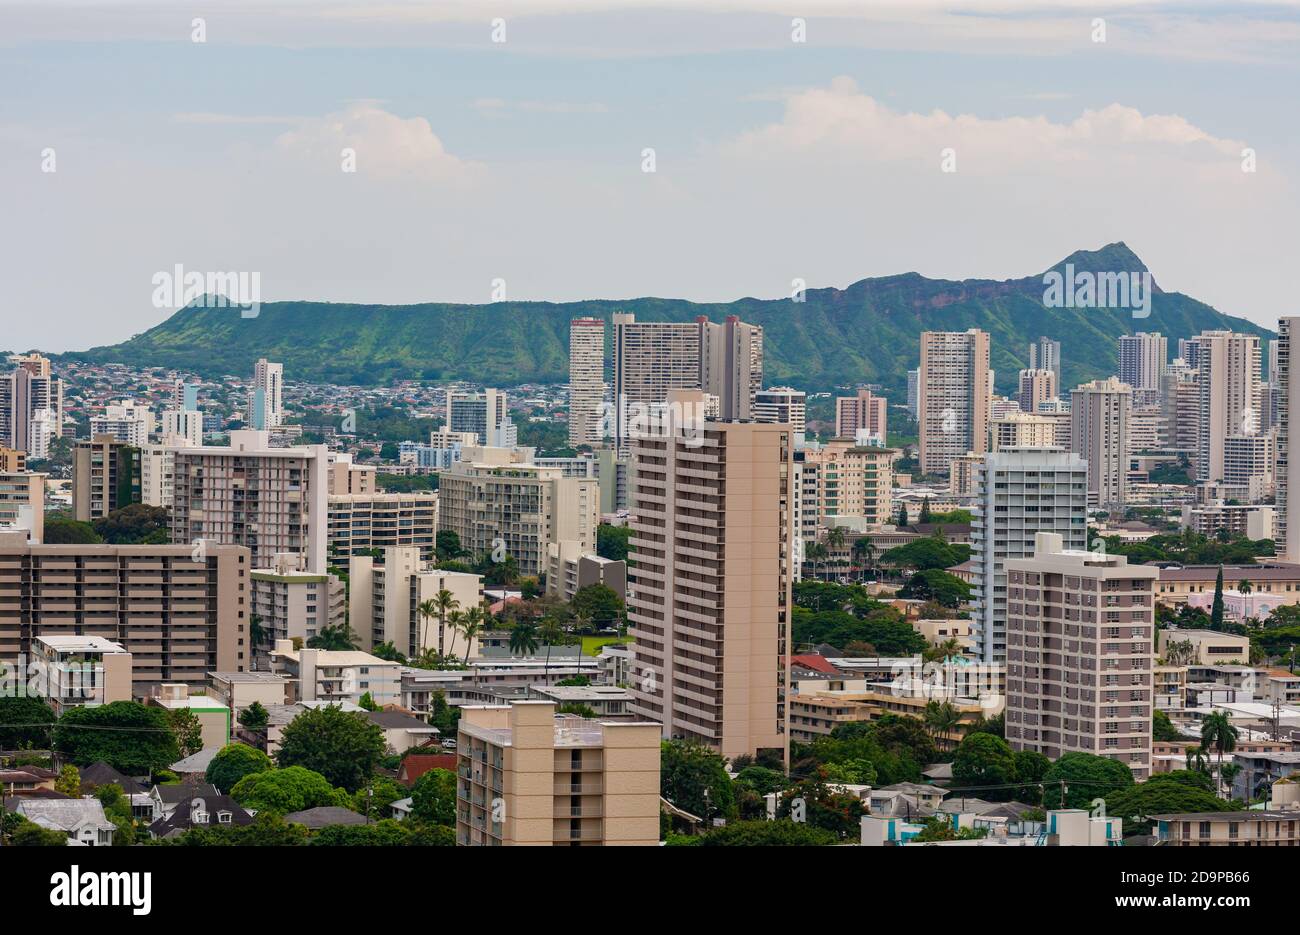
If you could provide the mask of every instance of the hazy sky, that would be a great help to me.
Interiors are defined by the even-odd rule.
[[[1074,250],[1124,240],[1148,263],[1160,284],[1265,324],[1300,310],[1292,294],[1300,212],[1300,10],[1295,3],[1219,4],[1056,2],[765,3],[488,2],[89,3],[0,1],[0,348],[60,351],[119,341],[166,318],[151,302],[156,271],[258,271],[264,300],[489,302],[497,278],[510,299],[614,298],[653,295],[709,300],[788,295],[795,277],[816,288],[912,270],[937,278],[1012,277],[1039,272]],[[806,42],[792,42],[792,15],[806,18]],[[205,19],[206,42],[192,42],[193,17]],[[493,17],[505,19],[505,42],[493,42]],[[341,170],[344,149],[356,151],[356,172]],[[1256,172],[1242,172],[1244,149],[1254,150]],[[946,149],[955,152],[956,172],[941,171]],[[645,149],[654,149],[655,172],[643,172]],[[1094,42],[1096,17],[1105,20],[1105,42]]]

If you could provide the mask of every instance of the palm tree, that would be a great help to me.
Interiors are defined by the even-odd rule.
[[[846,540],[846,531],[844,527],[834,526],[828,530],[825,539],[825,549],[828,556],[836,552],[842,548]]]
[[[552,645],[562,643],[565,638],[565,634],[558,620],[551,615],[543,619],[538,635],[546,647],[546,659],[544,665],[544,682],[546,681],[549,669],[549,659]]]
[[[930,645],[923,652],[923,660],[929,662],[935,662],[942,661],[951,657],[961,655],[962,651],[961,643],[956,638],[950,637],[942,642]]]
[[[961,719],[961,714],[953,704],[948,701],[940,702],[933,700],[926,703],[922,719],[936,744],[947,741],[948,735],[956,729]]]
[[[440,625],[438,637],[438,650],[440,656],[444,654],[444,638],[448,613],[459,608],[459,602],[450,591],[444,588],[439,590],[433,601],[439,620]]]
[[[458,610],[452,610],[447,617],[447,626],[451,633],[451,639],[447,649],[449,658],[454,658],[454,645],[456,640],[456,636],[460,631],[463,620],[463,614]]]
[[[1201,732],[1202,746],[1207,749],[1213,748],[1216,752],[1220,780],[1222,776],[1222,763],[1224,754],[1233,752],[1239,733],[1238,729],[1231,722],[1226,712],[1216,711],[1202,719]]]
[[[532,621],[521,619],[515,624],[510,633],[508,644],[512,654],[528,656],[535,654],[539,645],[536,625]]]
[[[1202,746],[1189,746],[1185,748],[1185,755],[1188,768],[1196,772],[1207,772],[1207,762],[1204,754],[1206,749]]]
[[[463,613],[460,628],[466,640],[465,660],[466,664],[475,640],[485,627],[487,620],[487,614],[480,606],[473,606]]]
[[[417,607],[417,611],[423,623],[422,631],[418,646],[413,647],[414,655],[421,655],[428,644],[427,637],[427,626],[430,619],[438,614],[437,606],[432,599],[424,599]]]
[[[1220,776],[1224,783],[1225,790],[1230,796],[1235,778],[1242,771],[1242,766],[1234,762],[1230,762],[1219,767]],[[1250,790],[1247,790],[1247,798],[1249,798]]]
[[[1253,583],[1247,579],[1244,579],[1239,582],[1238,587],[1239,592],[1244,595],[1250,594],[1253,590]]]

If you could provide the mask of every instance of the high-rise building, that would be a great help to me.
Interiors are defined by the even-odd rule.
[[[887,411],[888,403],[886,397],[875,395],[869,388],[859,388],[854,396],[836,398],[836,437],[856,439],[860,431],[864,431],[870,436],[877,438],[883,444],[887,437]]]
[[[776,387],[757,391],[755,397],[752,416],[754,421],[766,423],[782,423],[790,425],[793,433],[802,434],[806,432],[806,393],[789,387]]]
[[[1018,390],[1018,398],[1019,408],[1026,413],[1037,413],[1040,404],[1057,397],[1059,392],[1056,372],[1049,369],[1027,369],[1019,371]]]
[[[0,472],[26,472],[27,453],[20,449],[9,448],[0,446]]]
[[[1162,378],[1166,370],[1168,358],[1168,339],[1159,333],[1138,332],[1132,335],[1123,335],[1118,338],[1118,378],[1133,389],[1135,405],[1141,406],[1158,402],[1162,388]]]
[[[557,716],[554,702],[526,700],[503,706],[462,706],[457,739],[457,805],[456,844],[463,846],[655,846],[659,839],[660,734],[657,724]]]
[[[190,545],[30,545],[23,534],[0,534],[0,658],[11,664],[21,653],[31,656],[34,637],[58,635],[98,636],[119,644],[132,654],[133,696],[149,696],[163,683],[183,682],[195,688],[205,685],[210,671],[246,671],[250,666],[250,607],[245,603],[250,554],[244,548],[213,545],[197,556]]]
[[[964,332],[923,332],[921,336],[921,358],[918,382],[920,421],[919,441],[921,469],[926,474],[947,474],[950,459],[970,452],[981,453],[987,450],[991,388],[989,364],[989,334],[975,329]]]
[[[853,518],[868,526],[880,526],[893,521],[892,509],[893,461],[898,454],[896,450],[872,446],[860,446],[847,439],[836,439],[822,445],[799,448],[797,459],[804,465],[805,477],[811,484],[807,491],[815,500],[804,508],[808,513],[817,517],[817,526],[824,529],[835,525],[835,520]]]
[[[991,422],[992,451],[996,452],[1011,448],[1033,447],[1037,448],[1059,446],[1056,437],[1057,420],[1050,416],[1018,411]]]
[[[910,418],[914,421],[919,421],[920,417],[919,402],[919,385],[920,371],[918,367],[907,372],[907,407]]]
[[[352,556],[348,565],[350,582],[349,599],[351,626],[361,639],[361,648],[368,650],[389,642],[404,656],[415,658],[427,647],[442,653],[453,653],[463,659],[477,654],[477,638],[467,645],[448,622],[444,632],[442,619],[435,617],[425,619],[418,610],[425,600],[434,600],[443,589],[451,594],[459,614],[480,606],[483,600],[483,579],[477,574],[433,568],[414,546],[384,547],[378,559],[368,554]]]
[[[102,415],[92,416],[90,420],[91,437],[110,436],[126,444],[138,447],[148,442],[154,428],[154,416],[148,406],[129,399],[107,405]]]
[[[304,553],[306,572],[326,572],[328,450],[322,445],[272,448],[266,431],[238,430],[230,433],[230,445],[175,449],[173,507],[171,517],[171,541],[186,544],[201,540],[249,547],[254,567],[271,568],[277,553]]]
[[[1200,337],[1178,339],[1178,352],[1177,357],[1185,362],[1186,366],[1193,370],[1199,369],[1200,363]]]
[[[753,419],[752,409],[756,395],[762,387],[763,365],[763,332],[762,327],[742,322],[738,316],[730,315],[721,323],[711,323],[705,315],[697,318],[699,333],[699,388],[719,399],[719,417],[725,421]]]
[[[517,428],[510,419],[507,396],[504,391],[489,388],[482,391],[462,391],[450,390],[447,394],[445,431],[452,434],[474,434],[480,445],[496,447],[512,447],[517,444]]]
[[[1293,346],[1300,331],[1300,317],[1284,317],[1279,320],[1277,367],[1279,399],[1276,445],[1275,503],[1276,507],[1275,552],[1285,561],[1300,562],[1300,434],[1290,425],[1290,412],[1300,410],[1300,357],[1293,361]]]
[[[46,474],[21,471],[11,471],[0,469],[0,530],[11,531],[22,530],[27,532],[33,543],[42,543],[44,535],[44,510]]]
[[[664,418],[632,441],[636,512],[631,524],[628,615],[635,638],[631,710],[662,725],[664,736],[699,740],[727,756],[788,749],[784,705],[788,686],[789,620],[794,529],[793,448],[789,426],[756,423],[710,422],[690,417],[705,406],[702,393],[678,392]]]
[[[1165,425],[1165,444],[1169,448],[1195,455],[1199,444],[1200,403],[1200,389],[1197,371],[1185,366],[1178,358],[1162,378],[1163,390],[1161,402],[1162,415]]]
[[[1225,439],[1231,436],[1259,434],[1260,428],[1260,345],[1258,336],[1224,331],[1204,331],[1199,338],[1199,415],[1197,461],[1197,480],[1215,482],[1223,480]]]
[[[191,447],[201,446],[203,442],[203,414],[196,409],[169,409],[162,412],[161,427],[160,431],[163,436],[172,436],[185,439]]]
[[[91,439],[77,442],[73,451],[73,514],[77,521],[90,522],[131,504],[142,502],[141,466],[139,449],[111,437],[102,435]]]
[[[32,442],[31,435],[33,419],[40,418],[50,420],[49,434],[56,438],[61,437],[63,430],[63,382],[52,375],[49,360],[38,354],[10,356],[7,361],[15,367],[11,372],[0,375],[0,445],[31,453]]]
[[[417,548],[425,561],[433,558],[436,542],[438,507],[438,493],[425,491],[403,492],[330,494],[328,498],[329,533],[329,552],[344,557],[365,554],[376,548],[384,549],[409,546]]]
[[[1127,499],[1127,477],[1129,466],[1129,438],[1132,403],[1131,388],[1113,377],[1080,385],[1071,393],[1071,419],[1070,442],[1071,450],[1082,457],[1088,464],[1088,499],[1090,505],[1103,508],[1123,504]]]
[[[1014,750],[1035,750],[1054,760],[1069,752],[1082,752],[1110,758],[1129,767],[1139,782],[1151,776],[1154,669],[1154,600],[1159,568],[1128,564],[1125,556],[1073,549],[1056,534],[1040,534],[1033,558],[1010,559],[1007,563],[1008,593],[1006,739]]]
[[[171,409],[182,411],[195,411],[199,409],[198,402],[199,384],[190,383],[177,378],[173,388]]]
[[[1030,344],[1028,353],[1030,370],[1052,370],[1056,375],[1058,387],[1061,380],[1061,346],[1059,341],[1050,339],[1045,336],[1040,336],[1037,341]]]
[[[253,430],[270,431],[279,428],[283,423],[283,364],[269,362],[264,358],[258,360],[255,366],[253,379],[249,389],[247,420],[248,427]]]
[[[492,555],[514,557],[522,574],[535,575],[545,572],[548,543],[564,540],[578,540],[584,549],[595,551],[600,497],[596,478],[566,476],[561,468],[542,468],[528,461],[521,452],[509,449],[486,447],[464,449],[461,460],[440,475],[438,497],[438,529],[456,532],[462,547],[475,556]]]
[[[977,653],[984,663],[998,663],[1006,660],[1007,640],[1007,589],[1006,562],[1010,559],[1033,555],[1038,532],[1058,533],[1072,548],[1087,548],[1087,491],[1088,466],[1075,454],[1056,449],[1024,448],[1004,450],[986,455],[982,464],[976,468],[974,521],[971,532],[971,549],[975,572],[973,592],[973,629]]]
[[[306,570],[304,553],[282,553],[275,556],[270,566],[250,570],[250,610],[260,618],[260,643],[251,647],[260,662],[280,640],[299,640],[304,644],[313,639],[326,627],[336,627],[347,620],[346,587],[340,579],[331,574]]]
[[[173,506],[174,489],[175,449],[195,447],[188,439],[165,434],[160,443],[143,445],[139,449],[141,502],[148,505],[169,508]]]
[[[605,389],[604,362],[605,325],[601,318],[575,318],[570,321],[568,420],[568,438],[570,446],[599,444],[603,437],[602,410]]]

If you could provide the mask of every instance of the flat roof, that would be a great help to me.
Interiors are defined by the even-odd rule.
[[[122,645],[102,637],[86,635],[61,635],[52,634],[35,636],[36,640],[59,652],[88,652],[125,653],[126,649]]]

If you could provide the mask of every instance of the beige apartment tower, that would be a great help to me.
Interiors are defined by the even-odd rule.
[[[598,318],[575,318],[570,321],[568,441],[571,446],[600,444],[603,435],[601,414],[604,398],[604,352],[605,328],[603,320]]]
[[[1154,673],[1154,602],[1158,568],[1128,565],[1125,556],[1064,549],[1059,534],[1039,533],[1034,557],[1008,560],[1006,738],[1014,750],[1035,750],[1054,760],[1067,752],[1084,752],[1109,758],[1129,766],[1138,782],[1151,776]]]
[[[10,662],[33,651],[32,640],[39,636],[97,636],[121,645],[132,657],[133,694],[143,697],[165,682],[203,686],[209,671],[245,671],[250,667],[249,620],[249,552],[245,548],[208,544],[200,554],[187,545],[30,545],[23,534],[0,534],[0,659]]]
[[[659,837],[660,735],[659,724],[556,716],[553,702],[527,701],[504,706],[465,706],[457,729],[457,846],[657,846]]]
[[[1199,411],[1197,465],[1197,480],[1202,481],[1220,481],[1224,479],[1224,447],[1227,437],[1258,435],[1261,429],[1260,413],[1261,373],[1259,336],[1225,331],[1205,331],[1199,337]]]
[[[1103,508],[1122,504],[1126,501],[1132,402],[1131,387],[1113,377],[1081,385],[1071,392],[1070,448],[1088,463],[1088,491],[1089,505]]]
[[[948,474],[950,459],[970,453],[987,452],[991,393],[989,363],[990,357],[989,334],[976,328],[965,332],[922,332],[918,380],[919,440],[921,468],[925,474]]]
[[[1276,510],[1275,551],[1280,559],[1290,562],[1300,562],[1300,436],[1290,424],[1290,411],[1300,405],[1300,359],[1294,360],[1292,352],[1300,327],[1300,317],[1284,317],[1279,320],[1279,337],[1277,341],[1277,373],[1274,379],[1278,386],[1278,401],[1275,458],[1275,502]]]
[[[887,436],[887,412],[888,402],[885,397],[876,395],[868,388],[859,388],[853,397],[836,397],[836,437],[856,438],[859,431],[864,431],[884,441]]]
[[[788,750],[784,708],[788,679],[788,637],[796,489],[790,427],[770,424],[711,422],[692,417],[704,408],[703,393],[674,393],[668,417],[633,443],[636,511],[630,541],[628,617],[635,637],[631,710],[639,716],[661,723],[664,736],[701,741],[729,757],[765,749]]]
[[[1019,371],[1018,392],[1018,401],[1021,411],[1032,414],[1037,413],[1040,404],[1057,397],[1059,390],[1056,371],[1051,370],[1027,369]]]

